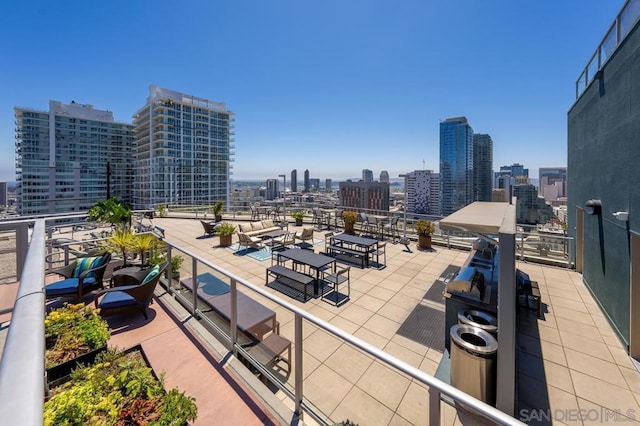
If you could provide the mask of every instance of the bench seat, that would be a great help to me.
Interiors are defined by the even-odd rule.
[[[358,250],[339,245],[331,245],[327,247],[327,251],[329,255],[333,255],[337,253],[342,253],[351,256],[359,258],[361,261],[361,268],[365,269],[364,268],[366,263],[368,259],[368,252],[362,250]]]
[[[304,300],[307,301],[307,286],[314,283],[314,278],[310,276],[290,269],[282,265],[274,265],[266,268],[266,281],[268,282],[269,278],[269,274],[273,275],[277,280],[282,277],[292,281],[299,284],[303,285],[304,289]],[[288,285],[285,281],[279,281],[284,284]]]

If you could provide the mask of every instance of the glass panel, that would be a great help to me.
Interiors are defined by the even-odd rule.
[[[640,0],[631,0],[620,14],[620,37],[622,41],[624,38],[633,27],[636,22],[640,16]]]
[[[616,26],[614,25],[610,30],[600,47],[601,62],[601,66],[605,64],[607,60],[614,52],[617,46],[616,35]]]
[[[597,55],[594,55],[587,67],[587,80],[586,84],[589,85],[591,81],[593,81],[594,77],[597,72],[599,68],[598,69]]]
[[[577,96],[578,96],[583,93],[586,88],[586,73],[584,70],[583,72],[576,83],[577,92]]]

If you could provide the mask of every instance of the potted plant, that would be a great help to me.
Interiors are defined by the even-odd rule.
[[[432,222],[428,220],[421,219],[416,222],[414,226],[419,239],[419,247],[423,249],[431,249],[431,235],[435,230],[435,226]]]
[[[116,252],[121,254],[123,261],[122,268],[126,267],[127,251],[133,248],[133,241],[135,237],[130,228],[116,228],[110,237],[102,242],[101,243],[101,247],[105,250],[111,252]]]
[[[348,234],[354,234],[354,226],[356,222],[358,217],[358,213],[354,211],[347,211],[343,212],[342,217],[344,221],[344,232]]]
[[[158,214],[160,217],[164,217],[165,213],[165,206],[163,204],[159,204],[158,207]]]
[[[222,215],[224,208],[224,201],[220,200],[216,202],[212,208],[212,214],[213,212],[215,218],[215,222],[219,222],[222,221]]]
[[[227,222],[221,224],[216,227],[216,233],[220,238],[220,246],[225,247],[230,246],[232,241],[232,236],[236,230],[235,226]]]
[[[146,254],[151,252],[156,246],[158,241],[156,237],[151,234],[146,233],[144,234],[135,234],[131,242],[131,248],[137,252],[140,256],[141,260],[141,267],[147,266],[146,260],[145,258]]]
[[[295,219],[295,226],[302,226],[303,224],[304,212],[302,211],[293,211],[295,212],[291,213],[291,217]]]
[[[171,263],[172,277],[174,279],[179,280],[180,274],[180,269],[184,261],[184,257],[180,255],[176,254],[177,255],[172,255],[171,259]]]
[[[110,337],[111,333],[107,323],[99,315],[99,311],[86,307],[83,303],[75,304],[65,303],[63,307],[51,311],[44,320],[45,330],[45,366],[47,370],[47,377],[49,381],[58,379],[69,374],[78,363],[86,363],[92,361],[96,355],[106,349],[106,344]]]

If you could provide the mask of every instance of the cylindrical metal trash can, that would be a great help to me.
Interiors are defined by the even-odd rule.
[[[493,337],[497,337],[497,333],[498,329],[497,324],[497,318],[493,315],[483,311],[477,310],[467,309],[458,311],[458,323],[474,326],[490,333]]]
[[[498,345],[496,339],[484,330],[464,324],[457,324],[452,326],[450,330],[451,346],[451,385],[495,407],[496,391],[496,356]]]

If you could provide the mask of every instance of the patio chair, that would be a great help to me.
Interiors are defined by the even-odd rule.
[[[280,221],[282,220],[281,215],[281,206],[276,206],[271,212],[272,217],[274,221]]]
[[[79,299],[84,295],[94,290],[103,289],[103,278],[106,268],[110,261],[111,257],[110,253],[105,252],[97,255],[82,257],[77,258],[66,266],[52,270],[51,272],[62,276],[66,279],[49,284],[45,286],[45,296],[47,299],[60,297],[67,297]]]
[[[250,207],[251,211],[251,219],[252,221],[261,219],[259,217],[259,215],[258,210],[256,206],[251,205]]]
[[[389,223],[385,224],[383,228],[383,233],[387,233],[387,235],[391,236],[393,241],[395,242],[396,238],[400,240],[400,236],[398,228],[398,224],[399,218],[397,217],[392,217]]]
[[[140,284],[133,281],[122,280],[118,283],[121,285],[107,289],[101,291],[95,301],[95,306],[101,310],[101,316],[112,312],[111,311],[134,308],[140,310],[146,319],[149,319],[146,311],[148,306],[151,304],[155,288],[168,264],[169,263],[165,262],[150,269]]]
[[[272,240],[272,250],[276,250],[282,248],[286,248],[295,245],[295,233],[291,232],[288,232],[281,237],[277,237]]]
[[[237,234],[239,238],[239,248],[244,246],[246,248],[253,248],[260,249],[264,247],[263,241],[259,238],[249,236],[239,231]]]
[[[323,280],[327,283],[327,287],[330,291],[326,294],[322,290],[321,299],[333,303],[338,306],[347,301],[350,297],[350,266],[346,266],[346,267],[338,269],[333,272],[323,276]],[[347,282],[347,295],[342,295],[339,291],[339,285]]]
[[[302,232],[298,234],[295,235],[295,239],[303,242],[304,248],[313,248],[313,240],[314,228],[303,228]]]
[[[371,250],[370,254],[372,258],[374,255],[376,259],[377,269],[382,269],[387,266],[386,265],[386,242],[380,242]],[[383,256],[384,262],[380,264],[380,257]]]
[[[312,223],[319,229],[321,228],[322,222],[322,215],[319,208],[315,206],[312,210],[313,215],[312,219]]]
[[[208,235],[210,236],[215,234],[215,222],[208,222],[200,220],[201,223],[204,229],[204,236]]]

